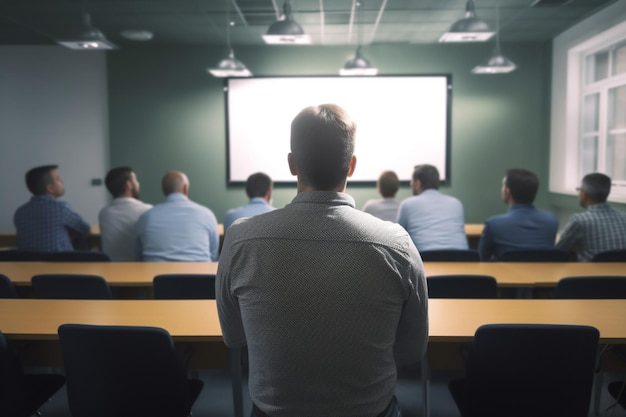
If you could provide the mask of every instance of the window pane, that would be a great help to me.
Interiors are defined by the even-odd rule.
[[[610,130],[619,129],[626,129],[626,84],[609,90],[609,104],[608,125]]]
[[[597,163],[598,141],[598,136],[587,136],[583,137],[581,147],[581,172],[593,172],[597,171]]]
[[[613,62],[612,75],[618,75],[626,72],[626,41],[622,41],[614,46],[613,51]]]
[[[585,64],[585,83],[587,84],[602,80],[607,78],[609,69],[608,65],[609,61],[609,51],[607,48],[606,50],[600,51],[592,55],[587,56]]]
[[[615,181],[626,181],[626,133],[620,133],[622,134],[609,135],[607,143],[607,174]]]
[[[599,97],[599,93],[594,93],[596,94],[591,94],[584,97],[583,118],[583,133],[597,132],[599,123],[598,119]]]

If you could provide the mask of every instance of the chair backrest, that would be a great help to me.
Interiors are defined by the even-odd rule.
[[[159,299],[215,299],[215,274],[163,274],[155,276],[153,280],[154,298]]]
[[[492,417],[498,416],[569,417],[587,417],[591,398],[595,361],[599,338],[598,329],[587,326],[507,324],[495,324],[478,327],[466,366],[467,376],[462,415]]]
[[[420,251],[421,258],[425,262],[476,262],[480,261],[480,256],[478,252],[474,250],[451,250],[440,250]]]
[[[626,262],[626,249],[622,249],[620,250],[614,250],[602,252],[598,253],[592,257],[591,262]]]
[[[506,262],[575,262],[576,258],[575,253],[559,249],[527,249],[523,250],[512,250],[504,252],[498,257],[497,261]]]
[[[626,299],[626,276],[577,276],[573,277],[565,277],[559,280],[555,289],[555,298],[566,299]]]
[[[8,249],[4,250],[0,250],[0,261],[17,262],[22,262],[43,261],[47,253],[43,252],[28,251],[15,249]]]
[[[18,296],[17,292],[13,283],[6,275],[0,274],[0,298],[17,298]]]
[[[485,275],[440,275],[436,276],[431,276],[427,277],[428,294],[429,298],[496,298],[498,293],[497,282],[494,277]]]
[[[172,338],[166,330],[154,327],[116,326],[101,326],[70,324],[63,324],[58,329],[67,382],[67,390],[70,412],[73,417],[121,417],[152,416],[187,417],[202,386],[194,394],[190,388],[190,382],[187,378],[185,369],[176,354]]]
[[[94,275],[70,274],[42,274],[31,277],[32,293],[34,298],[47,299],[112,299],[112,293],[109,285],[103,277]]]
[[[111,260],[109,256],[104,253],[100,252],[92,251],[65,251],[63,252],[55,252],[47,253],[44,260],[51,262],[110,262]]]
[[[16,406],[25,401],[24,383],[25,385],[23,368],[12,351],[9,348],[4,334],[0,332],[0,411],[1,415],[9,415],[12,413],[7,410],[15,410]]]

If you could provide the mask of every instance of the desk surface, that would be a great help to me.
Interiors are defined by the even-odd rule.
[[[0,328],[7,337],[15,339],[56,339],[58,326],[64,323],[123,325],[142,325],[164,327],[178,340],[221,341],[221,330],[214,300],[186,300],[182,301],[160,300],[60,300],[4,299],[0,304]],[[489,323],[583,324],[598,327],[602,343],[626,343],[626,300],[478,300],[430,299],[429,304],[430,326],[430,342],[458,342],[471,340],[477,328],[481,325]]]
[[[151,286],[154,275],[172,273],[216,274],[218,262],[168,262],[164,263],[154,262],[87,262],[83,263],[71,262],[0,262],[0,274],[6,275],[17,285],[29,285],[32,275],[48,273],[77,273],[101,275],[113,286]],[[626,275],[626,263],[584,263],[580,262],[558,263],[514,263],[480,262],[459,263],[451,262],[427,262],[424,267],[428,276],[452,274],[480,274],[494,276],[501,287],[554,287],[560,278],[568,276],[603,275]]]
[[[110,285],[117,286],[151,286],[154,276],[161,274],[177,273],[202,274],[216,274],[218,262],[0,262],[0,273],[6,275],[17,285],[30,285],[31,276],[39,274],[53,274],[60,273],[100,275],[105,278]]]

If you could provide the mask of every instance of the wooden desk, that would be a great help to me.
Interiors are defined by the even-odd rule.
[[[0,262],[0,273],[6,275],[18,286],[29,286],[32,275],[62,273],[99,275],[105,278],[111,286],[151,287],[154,276],[161,274],[178,273],[216,274],[218,262]]]
[[[216,274],[218,262],[83,262],[0,262],[0,273],[6,275],[18,286],[28,286],[33,275],[47,273],[77,273],[101,275],[113,286],[142,287],[150,287],[154,276],[159,274],[180,273]],[[428,276],[454,274],[478,274],[495,276],[500,287],[554,287],[560,278],[568,276],[601,275],[626,275],[626,263],[584,263],[580,262],[554,263],[458,262],[427,262],[424,267]]]
[[[0,329],[10,339],[34,339],[43,340],[56,339],[58,326],[65,323],[120,325],[141,325],[163,327],[176,339],[209,342],[221,342],[221,333],[215,300],[50,300],[28,299],[3,299],[0,303]],[[481,325],[491,323],[581,324],[593,326],[599,329],[601,343],[626,344],[626,300],[537,300],[531,299],[509,300],[430,299],[429,304],[430,342],[466,342],[472,339],[477,328]]]
[[[510,262],[426,262],[424,265],[427,276],[454,274],[476,274],[493,276],[497,281],[499,287],[554,287],[561,278],[569,276],[586,276],[593,275],[626,276],[626,263],[593,263],[573,262],[551,263],[540,263],[524,262],[518,263]]]

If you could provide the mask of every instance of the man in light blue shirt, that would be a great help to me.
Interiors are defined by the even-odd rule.
[[[424,164],[416,166],[412,177],[411,184],[414,196],[408,198],[401,202],[397,221],[409,234],[418,250],[423,251],[447,249],[468,250],[468,244],[464,226],[464,210],[461,202],[456,198],[442,194],[439,190],[440,177],[436,167]]]
[[[276,209],[270,205],[272,190],[272,180],[267,174],[259,172],[250,175],[247,179],[246,184],[246,193],[249,199],[248,204],[230,210],[225,214],[223,226],[225,232],[235,220],[245,217],[250,217],[269,212]]]
[[[140,260],[156,262],[187,261],[217,261],[219,252],[219,235],[216,217],[210,209],[194,202],[188,198],[189,188],[189,180],[184,173],[177,171],[170,171],[163,177],[162,186],[166,201],[155,206],[146,212],[139,218],[136,228],[136,250]]]

